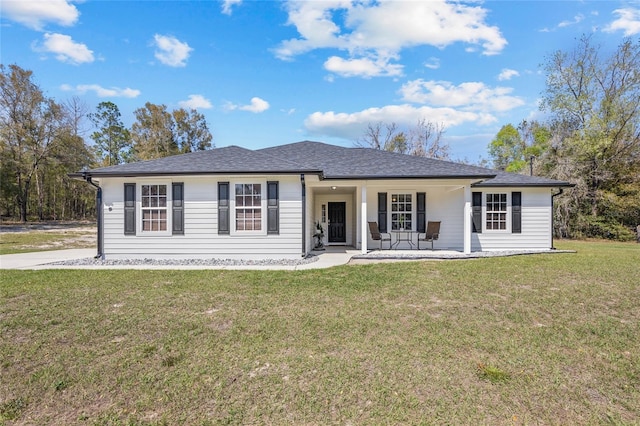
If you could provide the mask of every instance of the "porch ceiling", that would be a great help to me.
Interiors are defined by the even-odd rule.
[[[330,186],[321,186],[312,188],[315,195],[335,195],[354,194],[357,188],[356,186],[334,185]]]

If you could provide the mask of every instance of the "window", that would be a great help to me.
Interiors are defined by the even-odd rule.
[[[391,199],[391,230],[407,229],[409,230],[413,229],[412,222],[412,213],[413,209],[412,194],[392,194]]]
[[[486,230],[507,230],[507,193],[500,193],[494,194],[488,193],[486,196]]]
[[[167,231],[167,185],[141,185],[142,194],[141,201],[142,231],[147,232]]]
[[[235,184],[235,213],[236,231],[258,231],[262,230],[262,184]]]

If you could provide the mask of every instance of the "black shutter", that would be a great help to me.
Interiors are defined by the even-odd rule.
[[[482,233],[482,192],[472,192],[472,224],[474,233]]]
[[[267,181],[267,234],[271,234],[275,235],[279,234],[279,189],[277,181]]]
[[[136,218],[135,214],[136,198],[136,183],[124,183],[124,235],[136,235]]]
[[[184,183],[172,183],[172,231],[173,235],[184,235]]]
[[[387,193],[386,192],[382,193],[378,193],[378,226],[380,232],[387,232]]]
[[[218,182],[218,234],[230,234],[230,223],[229,200],[229,182]]]
[[[422,233],[426,232],[426,193],[422,192],[417,192],[417,232]]]
[[[512,192],[512,233],[521,233],[521,192]]]

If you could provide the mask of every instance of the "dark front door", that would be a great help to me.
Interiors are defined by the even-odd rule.
[[[346,202],[328,202],[328,218],[329,222],[328,229],[328,243],[346,243]]]

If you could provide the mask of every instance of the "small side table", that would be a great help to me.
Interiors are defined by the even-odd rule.
[[[412,241],[413,239],[413,235],[415,232],[411,230],[395,230],[396,238],[395,246],[394,249],[397,249],[400,243],[405,242],[409,243],[410,249],[414,249],[414,245]]]

